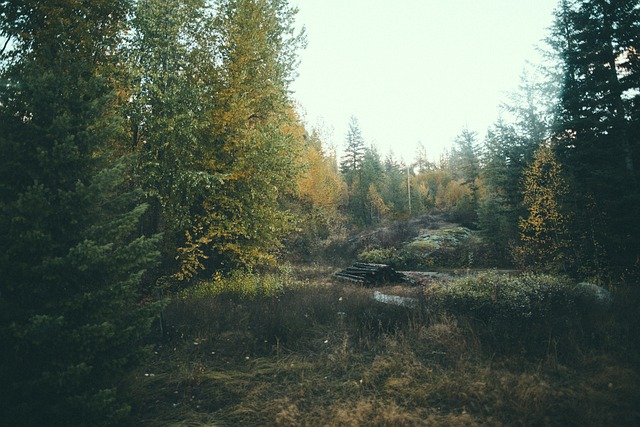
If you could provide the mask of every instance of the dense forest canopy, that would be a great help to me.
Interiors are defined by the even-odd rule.
[[[341,158],[324,144],[322,130],[305,128],[289,90],[306,36],[294,29],[295,10],[284,0],[154,0],[36,1],[0,1],[0,158],[0,330],[3,388],[3,419],[22,419],[26,425],[96,425],[117,423],[130,409],[118,393],[118,377],[139,358],[148,328],[158,309],[157,294],[187,288],[200,279],[267,266],[286,256],[311,257],[330,246],[331,240],[367,228],[437,212],[482,233],[492,265],[558,272],[607,284],[636,281],[640,275],[640,6],[636,0],[561,0],[548,39],[549,64],[523,75],[522,85],[504,105],[508,113],[483,134],[464,128],[437,165],[427,160],[423,149],[406,165],[363,139],[357,117],[351,117]],[[31,405],[45,401],[46,407],[34,412]]]

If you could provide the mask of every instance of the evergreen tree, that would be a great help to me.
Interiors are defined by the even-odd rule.
[[[359,217],[362,222],[368,225],[380,222],[386,211],[386,207],[379,194],[379,189],[384,179],[383,167],[380,156],[376,147],[372,145],[366,148],[363,156],[361,173],[352,192],[358,201],[358,204],[361,208]]]
[[[416,151],[416,155],[414,164],[417,169],[418,173],[421,172],[432,169],[434,169],[435,165],[429,161],[426,149],[422,143],[423,142],[418,142],[418,146]]]
[[[126,1],[100,0],[93,2],[2,2],[0,31],[12,40],[12,50],[4,52],[1,80],[7,82],[0,93],[0,212],[0,228],[5,232],[0,240],[0,357],[1,392],[0,419],[9,425],[118,425],[130,410],[117,391],[123,374],[142,355],[142,339],[148,334],[153,306],[142,302],[138,291],[143,273],[157,261],[157,237],[139,236],[139,219],[146,208],[130,186],[127,160],[113,158],[113,150],[125,136],[123,124],[118,115],[118,105],[123,97],[118,82],[116,49],[128,11]]]
[[[349,128],[346,135],[346,144],[345,151],[340,164],[340,169],[348,185],[351,186],[356,176],[361,169],[365,153],[365,145],[357,119],[355,116],[351,116],[349,124]]]
[[[348,198],[346,207],[347,213],[351,223],[361,225],[369,223],[366,204],[366,200],[368,192],[368,185],[363,178],[363,171],[366,152],[367,152],[358,122],[356,116],[351,116],[349,124],[349,128],[345,137],[346,147],[340,163],[340,171],[347,185],[347,194]],[[372,160],[371,152],[367,160]]]
[[[406,168],[394,158],[393,154],[389,153],[384,162],[384,182],[382,185],[382,193],[383,199],[390,210],[390,214],[397,218],[408,217],[408,202]]]
[[[520,190],[520,183],[523,172],[530,160],[524,153],[520,152],[518,144],[519,139],[513,125],[500,121],[488,131],[484,146],[483,161],[485,165],[482,171],[482,176],[485,187],[484,194],[478,205],[478,225],[489,247],[499,262],[506,263],[510,260],[510,248],[518,241],[518,226],[519,218],[525,215],[522,205],[522,194]]]
[[[477,221],[479,183],[480,169],[479,151],[477,139],[477,133],[465,129],[454,139],[454,146],[451,153],[448,164],[454,179],[469,191],[463,191],[464,196],[460,200],[455,206],[451,212],[454,220],[459,221],[469,226],[475,225]]]
[[[477,139],[477,133],[465,129],[455,138],[453,148],[450,156],[448,165],[451,169],[455,179],[461,179],[465,185],[473,185],[475,180],[479,177],[480,169],[480,165],[478,153],[479,151]]]
[[[527,215],[523,207],[523,194],[521,183],[524,171],[528,168],[533,160],[533,154],[540,145],[551,136],[552,114],[556,99],[555,80],[546,76],[542,77],[526,71],[522,76],[520,85],[517,91],[510,95],[509,101],[502,106],[509,120],[501,119],[490,129],[485,140],[483,158],[483,166],[481,176],[485,190],[478,207],[478,223],[486,240],[499,260],[506,263],[510,257],[509,249],[517,242],[519,218]]]
[[[567,1],[562,2],[557,12],[556,22],[550,42],[560,56],[563,87],[555,135],[557,155],[577,185],[568,194],[565,204],[575,207],[576,214],[571,227],[576,248],[581,255],[579,264],[586,269],[585,274],[602,274],[601,262],[606,260],[609,265],[608,270],[621,274],[640,260],[640,245],[636,236],[640,235],[637,218],[640,213],[640,191],[637,160],[640,150],[640,137],[631,131],[638,122],[638,101],[640,97],[640,74],[637,67],[638,37],[640,33],[640,6],[636,0],[607,1],[603,0]]]

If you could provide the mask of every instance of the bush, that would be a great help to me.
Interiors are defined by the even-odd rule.
[[[365,250],[358,255],[359,261],[370,263],[385,264],[395,267],[400,267],[404,265],[404,261],[401,253],[393,247],[389,248],[381,248]]]
[[[548,275],[525,274],[517,276],[489,272],[476,276],[470,276],[456,280],[448,286],[433,288],[428,291],[431,303],[439,309],[461,316],[467,316],[474,321],[482,324],[482,338],[490,347],[499,352],[509,353],[521,351],[537,356],[546,356],[551,349],[568,357],[574,352],[576,341],[594,339],[596,324],[591,321],[594,313],[584,310],[580,303],[574,286],[567,278]]]
[[[201,281],[193,287],[187,289],[180,293],[179,297],[183,299],[194,298],[200,298],[220,295],[224,295],[239,298],[252,298],[271,297],[281,295],[288,288],[295,287],[296,283],[289,272],[286,268],[281,268],[279,272],[260,274],[249,271],[236,270],[224,276],[216,273],[212,279]]]

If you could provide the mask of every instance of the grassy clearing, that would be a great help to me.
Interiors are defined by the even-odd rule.
[[[422,295],[420,308],[412,309],[372,302],[371,290],[344,283],[328,283],[306,268],[303,281],[288,279],[268,292],[240,296],[237,292],[204,292],[174,301],[166,312],[170,333],[155,349],[144,368],[132,374],[129,387],[135,401],[136,423],[147,426],[255,425],[384,426],[475,426],[548,425],[567,426],[638,425],[640,388],[633,296],[617,299],[619,306],[600,312],[580,310],[581,302],[570,298],[571,285],[548,276],[502,277],[494,273],[456,282],[447,290],[405,289],[414,296]],[[548,302],[565,297],[557,307]]]

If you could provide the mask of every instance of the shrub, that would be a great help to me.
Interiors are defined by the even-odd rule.
[[[223,276],[217,272],[211,279],[201,281],[193,287],[185,290],[180,293],[179,297],[183,299],[194,298],[201,298],[209,296],[225,295],[240,298],[252,298],[271,297],[280,295],[284,292],[286,288],[291,288],[296,286],[296,282],[290,273],[286,268],[281,268],[278,272],[260,274],[249,271],[237,270]]]
[[[392,248],[381,248],[365,250],[358,255],[358,259],[363,262],[372,263],[385,264],[390,265],[394,267],[399,267],[405,264],[401,253],[395,248],[391,247]]]
[[[435,288],[428,290],[431,303],[438,308],[457,315],[470,317],[473,321],[483,323],[482,338],[496,350],[507,353],[520,351],[539,356],[546,355],[551,347],[568,357],[572,353],[576,340],[593,338],[593,332],[586,329],[593,327],[594,323],[588,324],[590,313],[585,312],[579,304],[574,286],[567,278],[548,275],[525,274],[517,276],[489,272],[476,276],[469,276],[456,280],[448,286]]]

